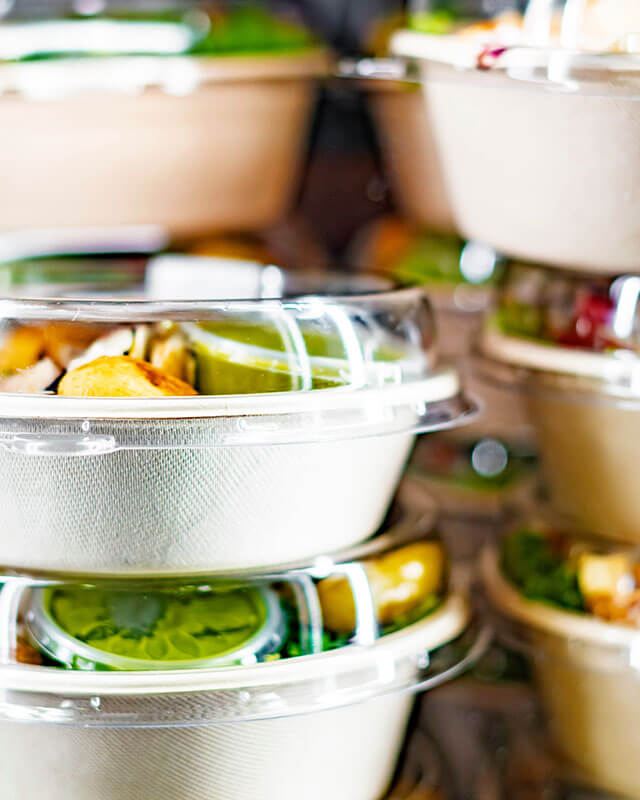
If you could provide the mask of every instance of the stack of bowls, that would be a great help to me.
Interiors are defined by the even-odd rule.
[[[276,267],[167,254],[147,258],[125,243],[118,247],[90,246],[70,258],[18,257],[3,265],[0,419],[3,515],[0,668],[0,729],[3,781],[7,796],[61,800],[219,800],[283,798],[378,800],[390,784],[414,694],[456,675],[482,647],[484,640],[466,632],[472,619],[464,596],[448,588],[445,550],[430,535],[424,513],[408,512],[377,538],[416,434],[462,423],[471,413],[454,370],[436,365],[433,321],[421,289],[392,290],[378,280],[293,276]],[[182,292],[176,294],[175,273],[182,275]]]
[[[527,646],[556,747],[569,771],[599,789],[638,800],[638,740],[629,717],[638,692],[638,621],[634,609],[639,584],[633,550],[639,540],[640,522],[634,477],[638,459],[633,442],[640,417],[637,332],[640,256],[636,130],[640,119],[638,62],[640,21],[637,2],[532,0],[480,24],[456,23],[443,35],[412,29],[394,35],[391,50],[406,59],[420,82],[420,95],[431,133],[425,150],[434,148],[457,232],[467,239],[484,242],[511,262],[498,290],[497,311],[488,315],[476,343],[478,373],[493,385],[511,389],[524,402],[533,426],[554,522],[542,531],[526,528],[506,539],[501,557],[490,546],[483,571],[492,604],[507,621],[505,639]]]

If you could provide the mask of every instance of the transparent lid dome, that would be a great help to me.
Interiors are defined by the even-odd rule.
[[[634,0],[523,0],[498,0],[488,3],[471,2],[463,0],[453,3],[443,3],[438,0],[413,0],[410,18],[413,28],[430,33],[444,33],[457,32],[478,42],[509,46],[516,45],[543,48],[556,48],[597,53],[635,53],[640,47],[640,8]]]
[[[489,632],[478,626],[469,627],[472,619],[466,599],[449,588],[446,550],[432,532],[429,518],[409,513],[372,542],[351,551],[319,557],[295,567],[239,572],[196,582],[157,580],[66,581],[6,574],[0,596],[3,635],[0,644],[1,717],[98,726],[192,725],[283,716],[336,707],[396,691],[419,691],[453,677],[477,659],[488,643]]]
[[[463,73],[436,76],[458,79],[470,71],[490,73],[498,85],[547,87],[569,92],[606,96],[612,94],[636,97],[638,89],[638,63],[634,56],[640,51],[640,8],[634,0],[535,0],[489,4],[454,4],[453,8],[425,0],[415,4],[410,26],[393,37],[390,48],[396,55],[453,67]],[[505,78],[514,79],[514,83],[504,83]],[[482,82],[491,83],[486,73]]]

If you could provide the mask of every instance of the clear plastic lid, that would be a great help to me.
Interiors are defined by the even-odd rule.
[[[640,50],[640,11],[635,0],[532,0],[523,4],[515,1],[487,4],[491,9],[490,16],[474,3],[459,3],[443,10],[442,3],[420,0],[414,4],[411,29],[398,33],[393,39],[392,48],[396,54],[452,65],[458,69],[488,71],[539,87],[551,87],[571,92],[636,95],[638,91],[638,64],[636,56]]]
[[[274,13],[261,3],[210,3],[188,8],[178,3],[175,9],[168,7],[116,11],[110,4],[97,4],[87,14],[77,13],[56,18],[13,18],[3,21],[0,31],[0,94],[11,93],[33,100],[54,100],[97,92],[112,95],[129,95],[148,90],[161,91],[167,98],[189,95],[210,84],[318,78],[328,75],[329,57],[326,51],[295,15]]]
[[[435,368],[434,321],[421,289],[388,290],[388,284],[376,278],[287,273],[277,267],[248,261],[167,254],[148,260],[136,253],[136,242],[101,239],[93,233],[97,243],[83,251],[70,233],[49,248],[57,257],[48,259],[42,233],[34,237],[32,259],[22,237],[8,236],[0,245],[8,257],[0,266],[0,279],[5,287],[0,305],[0,413],[6,427],[11,419],[72,419],[115,420],[233,418],[224,431],[221,421],[216,443],[313,439],[324,429],[326,435],[343,436],[351,426],[352,434],[367,435],[451,424],[469,410],[460,394],[455,374]],[[362,402],[369,389],[378,396],[375,404]],[[158,432],[149,431],[145,443],[151,447]],[[288,433],[276,420],[286,415]],[[160,241],[152,229],[144,240]]]
[[[465,598],[447,589],[446,555],[441,543],[427,532],[429,523],[406,519],[359,553],[322,557],[305,567],[240,574],[187,585],[174,581],[67,582],[7,576],[0,594],[3,636],[0,645],[0,717],[105,727],[137,727],[151,725],[189,725],[267,718],[328,709],[399,691],[419,691],[453,677],[475,660],[488,644],[489,632],[477,626],[466,631],[472,619]]]
[[[66,58],[82,56],[95,58],[118,55],[227,55],[295,52],[314,44],[314,39],[290,10],[285,14],[262,2],[243,3],[227,0],[223,2],[187,3],[178,1],[172,5],[165,3],[145,3],[143,8],[126,9],[126,4],[77,4],[55,9],[55,3],[47,16],[27,14],[29,3],[17,3],[0,31],[0,60],[5,61]]]
[[[638,302],[640,295],[640,279],[632,275],[603,278],[516,263],[512,263],[507,271],[499,292],[496,310],[486,320],[479,347],[480,352],[479,365],[481,370],[501,381],[524,383],[529,390],[551,387],[631,398],[636,398],[640,389],[640,346]]]

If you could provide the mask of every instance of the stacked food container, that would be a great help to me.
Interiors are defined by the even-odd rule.
[[[391,51],[406,58],[420,80],[421,96],[433,146],[454,221],[462,236],[488,244],[508,261],[498,292],[497,308],[488,314],[475,346],[477,374],[490,384],[507,389],[524,402],[535,432],[548,506],[509,525],[502,544],[485,548],[481,573],[503,640],[527,653],[563,778],[614,795],[639,798],[638,763],[640,748],[632,720],[638,695],[638,530],[635,433],[640,417],[637,350],[640,238],[637,209],[638,33],[640,26],[637,2],[529,0],[522,15],[517,7],[476,25],[457,19],[444,34],[414,28],[394,35]]]
[[[456,675],[484,644],[472,629],[468,601],[448,585],[447,553],[431,531],[431,519],[421,510],[389,505],[416,434],[459,424],[471,414],[454,370],[435,364],[433,320],[421,289],[395,290],[374,279],[289,274],[277,267],[168,253],[151,255],[112,229],[98,245],[95,230],[63,234],[69,255],[63,257],[60,242],[17,253],[1,266],[3,291],[0,461],[4,475],[0,662],[0,755],[5,796],[72,800],[166,800],[293,797],[379,800],[391,783],[415,693]],[[201,299],[185,299],[194,285]]]

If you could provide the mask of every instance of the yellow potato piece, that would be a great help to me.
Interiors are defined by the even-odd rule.
[[[53,322],[46,325],[43,330],[45,352],[60,367],[66,367],[70,361],[81,353],[95,340],[105,333],[104,329],[97,326],[66,322]]]
[[[0,348],[0,374],[10,374],[34,365],[38,360],[44,349],[44,338],[43,331],[40,327],[32,326],[26,326],[15,329],[8,334]]]
[[[600,598],[604,596],[613,598],[620,594],[627,593],[635,588],[630,556],[625,553],[615,553],[599,555],[585,553],[579,557],[577,569],[579,587],[587,603],[595,598]]]
[[[68,372],[59,383],[58,394],[68,396],[91,397],[141,397],[194,395],[198,393],[185,382],[165,373],[146,362],[126,356],[103,356]]]
[[[362,562],[370,585],[378,623],[385,625],[416,608],[427,596],[438,591],[442,583],[445,566],[445,557],[441,544],[431,541],[411,544],[377,558]],[[355,607],[350,585],[344,576],[331,576],[318,583],[318,592],[325,625],[328,629],[338,633],[349,633],[355,629]]]

